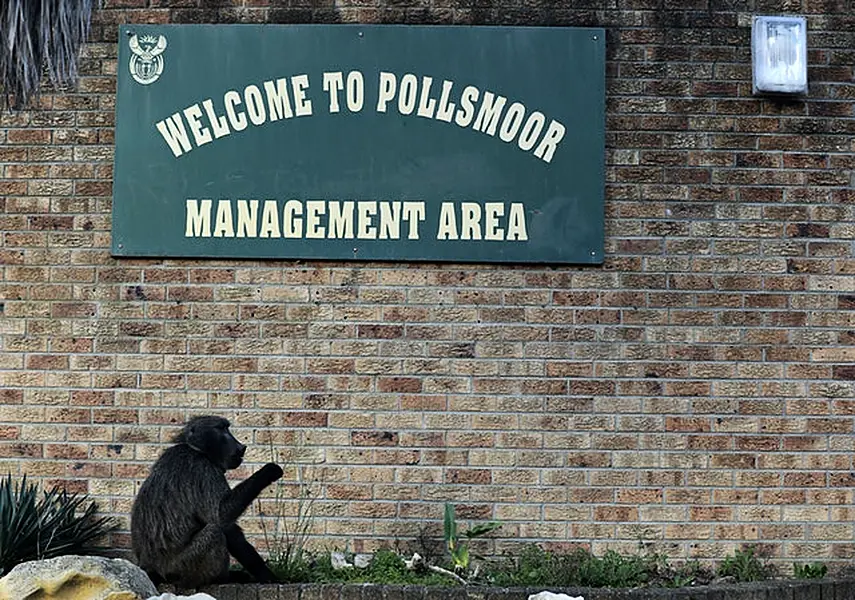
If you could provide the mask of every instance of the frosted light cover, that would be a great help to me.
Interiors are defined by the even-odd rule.
[[[804,17],[784,17],[756,16],[753,21],[752,34],[753,93],[768,92],[794,94],[803,94],[807,92],[806,21]]]

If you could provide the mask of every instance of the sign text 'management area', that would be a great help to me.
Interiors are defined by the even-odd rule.
[[[602,31],[583,29],[312,26],[123,26],[130,41],[120,54],[128,66],[119,78],[113,232],[113,253],[122,256],[182,256],[593,263],[602,261],[604,50]],[[214,50],[230,58],[212,63]]]

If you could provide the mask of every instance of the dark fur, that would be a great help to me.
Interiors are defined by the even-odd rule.
[[[174,440],[175,445],[167,449],[154,464],[150,474],[140,489],[132,509],[131,532],[133,550],[139,564],[157,584],[164,581],[188,588],[229,580],[230,553],[258,582],[275,582],[275,577],[254,548],[246,539],[236,521],[262,490],[282,476],[282,468],[270,462],[231,490],[224,473],[241,465],[246,447],[235,439],[228,430],[229,422],[221,417],[203,416],[192,418]]]

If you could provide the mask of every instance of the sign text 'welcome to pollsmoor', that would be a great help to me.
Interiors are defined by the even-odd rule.
[[[378,100],[375,108],[378,113],[387,113],[396,108],[400,115],[411,115],[451,123],[499,138],[505,143],[516,142],[517,147],[549,163],[566,132],[565,125],[552,118],[546,127],[546,116],[540,111],[530,111],[523,103],[516,101],[508,105],[508,98],[467,84],[453,102],[456,82],[444,80],[440,90],[433,88],[433,78],[407,73],[400,78],[394,73],[380,71],[378,81]],[[315,103],[308,96],[311,81],[307,73],[266,81],[260,85],[250,84],[241,91],[227,90],[217,106],[211,97],[191,105],[156,123],[156,127],[176,157],[235,132],[281,120],[314,115]],[[328,113],[341,113],[343,105],[351,113],[360,113],[365,105],[365,81],[361,71],[355,70],[344,75],[341,71],[322,73],[323,89],[328,97]]]

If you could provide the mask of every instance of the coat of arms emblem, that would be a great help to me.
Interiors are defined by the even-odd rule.
[[[162,35],[155,36],[147,35],[139,37],[135,34],[129,39],[129,46],[132,53],[130,58],[129,65],[130,72],[134,80],[143,85],[148,85],[157,80],[163,71],[164,65],[163,53],[167,46],[167,39]]]

